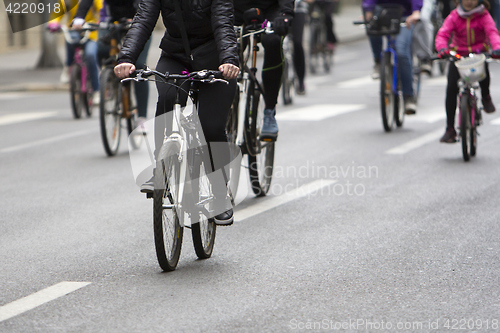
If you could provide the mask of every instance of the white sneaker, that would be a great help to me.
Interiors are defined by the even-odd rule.
[[[139,135],[141,133],[144,135],[148,133],[147,123],[147,119],[144,117],[138,117],[136,121],[136,129],[139,129],[136,131]],[[142,129],[142,133],[141,131]]]
[[[380,78],[380,64],[378,64],[376,63],[373,68],[371,76],[373,80],[374,79],[375,80]]]
[[[92,103],[94,106],[98,106],[100,103],[100,92],[98,91],[94,92],[93,91],[92,99]]]
[[[63,68],[62,72],[60,76],[60,82],[63,83],[69,83],[69,70],[68,66],[64,65]]]

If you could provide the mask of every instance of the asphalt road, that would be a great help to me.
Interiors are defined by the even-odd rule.
[[[269,197],[256,199],[249,193],[236,208],[234,225],[218,229],[214,254],[209,260],[196,260],[190,236],[186,231],[179,266],[175,272],[162,273],[156,261],[152,225],[152,203],[140,194],[133,178],[125,139],[117,156],[106,158],[100,138],[97,118],[72,120],[68,93],[0,93],[0,267],[0,332],[201,332],[376,331],[412,332],[447,331],[498,331],[500,316],[500,253],[499,175],[500,147],[498,114],[485,115],[479,138],[478,155],[467,163],[463,161],[459,144],[445,145],[437,142],[445,127],[444,94],[446,79],[438,75],[424,78],[418,114],[407,118],[403,127],[387,134],[383,131],[378,105],[378,82],[368,77],[372,66],[367,40],[339,46],[332,73],[307,77],[307,96],[296,96],[293,106],[278,105],[280,136],[276,146],[275,173]],[[500,66],[491,65],[493,99],[500,108]]]

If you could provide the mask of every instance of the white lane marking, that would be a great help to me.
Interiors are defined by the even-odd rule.
[[[429,107],[419,106],[417,114],[415,116],[405,117],[405,121],[414,122],[419,122],[434,123],[438,121],[442,120],[446,118],[446,113],[443,107],[440,106],[436,107]]]
[[[62,135],[33,142],[28,143],[15,146],[6,148],[0,149],[0,153],[8,153],[18,151],[25,149],[31,148],[45,144],[52,143],[65,140],[74,137],[86,135],[98,131],[93,129],[91,130],[86,130]]]
[[[319,179],[295,189],[287,192],[279,196],[266,199],[256,204],[251,206],[235,212],[235,219],[238,221],[242,221],[246,219],[257,215],[281,205],[302,197],[316,193],[323,188],[331,185],[337,182],[337,180],[323,179]]]
[[[2,116],[0,116],[0,125],[5,125],[18,123],[35,120],[46,118],[53,117],[58,113],[56,112],[50,111],[52,112],[38,112],[26,113],[10,114]]]
[[[494,118],[491,122],[490,120],[490,124],[495,125],[500,125],[500,118],[496,118],[495,120]]]
[[[90,282],[74,282],[64,281],[59,283],[12,302],[0,307],[0,322],[1,322],[35,308],[72,292],[90,284]]]
[[[385,152],[387,154],[405,154],[424,145],[440,138],[443,133],[443,130],[437,130],[427,134],[410,141],[406,143],[393,148]]]
[[[361,110],[367,107],[363,104],[342,104],[338,105],[330,104],[319,104],[293,110],[277,114],[276,117],[279,120],[302,121],[320,121],[332,117],[347,113]]]
[[[340,82],[336,85],[339,88],[352,88],[361,86],[366,85],[371,85],[380,81],[374,80],[369,76],[365,76],[367,77],[363,77],[344,81]]]

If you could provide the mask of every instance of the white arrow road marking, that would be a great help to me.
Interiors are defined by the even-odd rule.
[[[235,212],[235,219],[238,221],[242,221],[246,219],[257,215],[281,205],[302,197],[318,193],[323,188],[329,186],[337,182],[337,180],[323,179],[319,179],[295,189],[276,197],[271,197],[268,199],[264,199],[256,204]]]
[[[52,117],[54,117],[58,112],[51,111],[49,112],[37,112],[27,113],[7,114],[9,115],[0,116],[0,125],[6,125],[18,123],[35,120]]]
[[[427,134],[410,141],[406,143],[393,148],[385,152],[387,154],[405,154],[424,145],[440,138],[444,131],[440,129]]]
[[[342,104],[338,105],[332,104],[318,104],[281,113],[277,113],[276,118],[277,120],[300,121],[320,121],[332,117],[364,109],[367,106],[363,104]]]
[[[35,293],[12,302],[0,307],[0,322],[1,322],[35,308],[72,292],[90,284],[90,282],[71,282],[65,281],[41,290]]]

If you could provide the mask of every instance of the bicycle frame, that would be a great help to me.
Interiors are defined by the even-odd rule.
[[[393,71],[392,86],[392,90],[394,94],[398,94],[398,90],[397,83],[398,79],[397,72],[398,65],[397,58],[397,54],[395,48],[395,37],[391,35],[387,35],[386,37],[387,41],[387,45],[383,52],[384,53],[391,53],[393,58]]]

